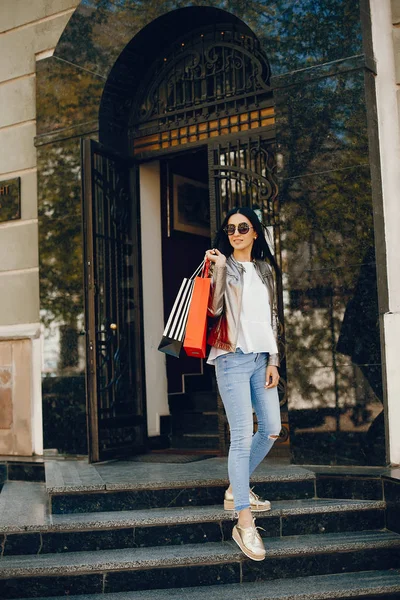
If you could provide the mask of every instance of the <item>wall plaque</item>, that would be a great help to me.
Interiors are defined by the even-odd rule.
[[[21,177],[0,181],[0,222],[4,222],[21,218],[21,200],[20,185]]]

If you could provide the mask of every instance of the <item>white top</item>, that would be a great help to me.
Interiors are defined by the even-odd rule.
[[[271,324],[271,309],[269,296],[267,287],[263,283],[257,273],[253,262],[241,262],[244,268],[243,277],[243,290],[238,337],[236,348],[240,348],[245,353],[254,353],[267,352],[271,354],[277,354],[278,350]],[[215,359],[219,356],[229,352],[212,346],[207,363],[214,364]]]

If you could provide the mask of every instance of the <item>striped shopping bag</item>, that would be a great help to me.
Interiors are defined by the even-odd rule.
[[[179,357],[185,335],[187,321],[190,303],[192,295],[195,278],[202,272],[204,265],[204,260],[190,278],[184,278],[165,327],[161,341],[158,347],[158,350],[175,357]]]
[[[196,358],[206,358],[206,352],[207,316],[207,312],[211,281],[209,277],[209,268],[210,264],[207,260],[200,277],[199,275],[195,278],[191,300],[188,314],[187,323],[183,347],[187,355]]]

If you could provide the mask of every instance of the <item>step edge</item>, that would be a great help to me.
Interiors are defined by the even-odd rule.
[[[351,595],[357,590],[358,598],[360,593],[364,596],[371,592],[376,593],[378,589],[382,590],[382,599],[386,593],[395,593],[400,591],[400,571],[396,570],[399,578],[399,584],[388,582],[384,584],[377,579],[376,586],[372,581],[368,587],[362,580],[362,574],[368,574],[368,578],[386,576],[391,571],[376,571],[352,572],[344,574],[340,573],[275,580],[271,580],[256,583],[252,582],[229,584],[223,584],[224,592],[239,591],[241,595],[252,590],[252,600],[282,600],[282,590],[285,594],[285,600],[333,600]],[[110,592],[101,596],[105,600],[142,600],[142,596],[148,598],[156,592],[166,594],[173,600],[177,598],[181,599],[183,591],[187,600],[191,600],[191,594],[195,593],[198,600],[198,592],[200,588],[205,597],[220,585],[180,588],[172,588],[168,590],[164,588],[151,589],[142,591],[120,592]],[[359,588],[352,587],[345,581],[343,586],[340,590],[309,592],[301,592],[288,595],[284,588],[299,584],[304,586],[313,583],[325,583],[323,579],[338,580],[339,585],[342,578],[351,579],[352,576],[359,581],[361,574],[361,584]],[[99,594],[84,594],[84,600],[99,600]],[[268,596],[263,594],[263,586],[268,590],[275,588]],[[53,596],[51,600],[65,600],[65,596]],[[79,600],[82,596],[71,595],[69,600]],[[40,597],[35,600],[50,600],[49,597]],[[30,598],[21,598],[17,600],[33,600]],[[387,577],[392,579],[394,575]]]
[[[73,523],[69,518],[69,522],[52,523],[40,525],[2,526],[0,532],[5,534],[42,533],[79,533],[85,531],[106,531],[112,529],[121,529],[127,527],[154,527],[166,525],[185,525],[226,521],[231,521],[231,511],[226,511],[219,505],[204,506],[205,511],[199,511],[199,507],[152,509],[143,512],[160,511],[165,510],[166,514],[157,518],[135,517],[135,513],[142,512],[143,509],[128,511],[107,511],[96,513],[75,513],[79,515],[92,515],[92,520],[83,521],[78,519]],[[385,501],[379,500],[351,501],[343,505],[324,504],[323,498],[316,506],[277,508],[264,513],[257,513],[258,518],[280,518],[301,515],[305,516],[310,515],[361,512],[372,510],[385,510],[386,506]],[[100,515],[109,515],[109,521],[96,519]],[[127,513],[126,518],[115,519],[116,514]],[[60,517],[64,515],[52,515],[52,518]],[[72,512],[69,516],[75,515]]]
[[[115,572],[127,570],[147,570],[155,568],[172,568],[176,567],[236,563],[247,560],[232,540],[218,543],[184,545],[185,555],[180,557],[176,551],[180,546],[169,547],[175,550],[174,557],[159,557],[146,559],[145,554],[165,553],[165,547],[155,548],[139,548],[127,549],[132,553],[141,553],[141,560],[118,560],[118,554],[128,551],[125,549],[96,551],[98,561],[80,567],[76,563],[66,564],[65,560],[66,556],[80,558],[85,554],[93,556],[93,552],[80,552],[48,554],[39,555],[32,558],[31,555],[3,557],[0,561],[0,580],[33,576],[48,576],[74,574],[78,576],[93,573]],[[273,558],[297,556],[320,555],[328,552],[343,553],[371,550],[400,548],[400,534],[397,539],[361,541],[349,543],[334,543],[314,546],[300,543],[296,546],[274,550],[267,546],[267,553],[266,558]],[[190,557],[190,548],[200,548],[204,551],[199,555]],[[23,562],[36,561],[38,565],[23,566]],[[55,557],[59,558],[59,564],[44,564],[53,561]],[[101,560],[103,555],[107,555],[108,560]],[[326,533],[325,538],[330,535]]]
[[[202,487],[220,487],[228,484],[228,476],[213,479],[185,480],[171,480],[167,483],[163,482],[147,482],[130,484],[124,483],[105,483],[104,488],[100,489],[92,489],[95,487],[90,485],[50,486],[46,485],[46,492],[50,495],[64,495],[80,493],[90,493],[116,491],[134,491],[176,489],[184,489]],[[269,477],[265,475],[253,476],[251,482],[253,484],[286,483],[286,482],[297,483],[308,481],[315,481],[315,475],[309,471],[303,474],[285,474],[278,478],[273,475]]]

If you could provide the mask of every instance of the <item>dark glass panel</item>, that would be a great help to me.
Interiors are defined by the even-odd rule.
[[[277,0],[269,4],[263,11],[255,7],[256,1],[250,9],[249,3],[241,2],[243,17],[247,24],[252,28],[263,44],[272,67],[272,73],[276,75],[329,62],[362,53],[362,43],[359,4],[358,0]],[[252,7],[253,17],[247,16]]]
[[[319,464],[362,464],[377,465],[385,463],[384,419],[382,403],[371,387],[371,378],[366,367],[361,368],[355,365],[332,368],[304,368],[296,372],[287,372],[290,379],[289,390],[289,419],[291,439],[291,450],[294,461],[298,463]]]
[[[73,336],[66,332],[68,327],[78,330],[83,329],[83,301],[81,209],[80,160],[79,140],[74,139],[61,143],[43,146],[38,148],[38,215],[39,219],[40,275],[41,313],[43,325],[50,330],[51,326],[63,327],[60,339],[64,339],[70,345]],[[52,367],[51,372],[63,370],[63,362],[60,358],[56,368]],[[78,370],[84,369],[81,364]]]
[[[384,428],[382,410],[383,397],[376,272],[373,246],[362,265],[337,269],[328,269],[305,272],[301,288],[285,287],[285,323],[288,390],[288,405],[291,436],[291,449],[295,462],[335,464],[383,464],[385,460]]]
[[[62,143],[45,145],[38,148],[38,195],[40,287],[41,317],[43,337],[43,366],[42,381],[45,448],[56,448],[61,452],[86,453],[86,432],[85,361],[84,336],[80,334],[84,328],[83,313],[83,277],[81,215],[80,162],[79,140],[75,139]]]
[[[138,32],[154,20],[166,13],[172,13],[167,22],[159,21],[150,37],[153,45],[162,47],[166,35],[170,38],[177,37],[183,29],[188,30],[195,24],[199,26],[211,22],[218,24],[227,20],[226,10],[246,23],[260,39],[271,62],[273,75],[328,62],[362,53],[361,29],[359,4],[357,0],[277,0],[270,2],[232,0],[228,5],[222,1],[207,0],[207,6],[192,6],[191,15],[188,10],[175,11],[195,4],[190,0],[178,2],[161,3],[157,0],[149,0],[144,11],[143,2],[136,0],[84,0],[74,13],[56,49],[56,55],[91,71],[106,75],[123,49]],[[217,12],[211,7],[223,9]]]
[[[352,364],[363,365],[376,365],[379,372],[381,362],[375,264],[372,260],[358,267],[328,270],[324,271],[325,281],[322,286],[319,276],[316,284],[313,280],[312,273],[308,275],[307,285],[301,289],[295,289],[285,286],[285,317],[286,349],[288,372],[299,373],[303,367],[310,368],[332,367]],[[380,388],[379,397],[383,396]]]
[[[291,449],[295,462],[346,464],[384,464],[383,416],[378,416],[382,409],[382,381],[377,286],[369,166],[360,166],[284,180],[281,195],[281,241],[282,253],[289,420],[291,435]]]
[[[285,180],[282,182],[280,194],[280,212],[284,269],[288,275],[288,289],[306,289],[308,273],[312,271],[314,285],[324,285],[325,277],[324,270],[346,266],[356,266],[368,260],[368,254],[374,243],[374,237],[371,186],[369,166],[361,166]]]
[[[364,70],[360,70],[323,78],[275,90],[274,97],[276,103],[277,125],[277,140],[279,151],[282,155],[281,177],[290,178],[316,172],[324,172],[356,165],[368,164],[368,144],[364,81]],[[284,189],[293,184],[286,182]]]
[[[38,61],[36,69],[37,113],[37,134],[39,135],[57,130],[74,128],[78,125],[92,121],[97,122],[98,116],[98,108],[104,84],[104,79],[66,62],[53,57]]]
[[[85,383],[84,374],[78,375],[45,376],[42,381],[43,419],[44,449],[57,449],[59,453],[78,454],[87,454],[86,406]]]

